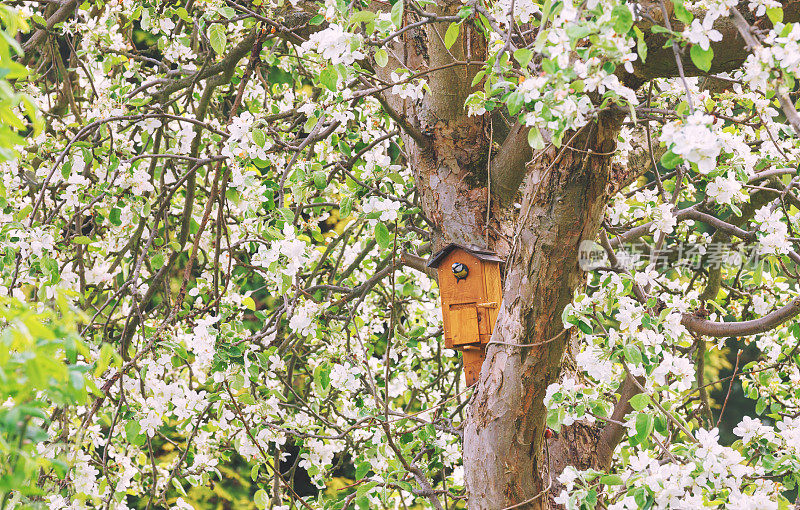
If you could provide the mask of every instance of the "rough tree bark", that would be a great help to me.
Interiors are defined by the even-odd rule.
[[[605,203],[623,177],[614,174],[609,163],[621,117],[617,114],[604,115],[602,122],[588,126],[570,140],[569,148],[551,149],[536,158],[536,166],[525,166],[531,158],[525,129],[514,125],[505,140],[492,140],[488,116],[467,117],[463,105],[476,69],[462,64],[432,77],[431,94],[417,104],[385,93],[384,105],[396,119],[414,124],[403,135],[405,151],[415,176],[420,203],[433,228],[435,247],[454,242],[490,247],[509,259],[505,282],[504,303],[493,340],[510,343],[531,343],[554,337],[562,331],[560,315],[586,277],[576,263],[579,242],[595,237]],[[501,508],[527,500],[543,488],[542,433],[546,411],[542,405],[547,385],[557,379],[568,335],[562,335],[554,341],[533,348],[491,345],[481,382],[471,408],[465,433],[464,457],[471,508]],[[467,27],[448,53],[441,44],[441,28],[429,25],[423,46],[421,34],[411,32],[392,49],[393,60],[383,73],[396,64],[415,69],[427,62],[433,69],[450,65],[455,61],[480,61],[486,58],[485,42]],[[595,441],[597,430],[577,425],[564,429],[562,438],[571,437],[570,444],[554,442],[550,458],[553,479],[567,464],[600,467],[610,460],[612,450]],[[515,221],[513,199],[525,175],[521,218]],[[440,6],[442,14],[451,14],[458,6]],[[411,132],[424,133],[426,140],[413,136]],[[487,207],[492,209],[487,224]],[[489,204],[490,186],[494,196]]]
[[[416,103],[385,92],[382,101],[389,114],[401,124],[406,158],[414,172],[420,205],[431,224],[434,250],[451,241],[489,247],[507,258],[503,304],[464,428],[463,456],[470,509],[549,508],[560,491],[555,479],[566,466],[606,468],[625,429],[611,423],[607,425],[576,423],[545,443],[544,435],[546,412],[543,402],[548,384],[556,381],[564,367],[564,354],[571,337],[562,327],[561,314],[586,279],[576,260],[581,240],[594,239],[608,198],[647,168],[614,169],[610,163],[622,119],[620,111],[603,111],[598,120],[563,138],[569,142],[560,149],[550,147],[535,155],[527,145],[527,130],[519,124],[505,126],[503,140],[493,136],[489,115],[468,117],[463,105],[476,71],[487,56],[485,39],[466,22],[450,51],[442,45],[446,24],[428,24],[424,29],[410,30],[390,46],[390,64],[375,72],[386,80],[390,70],[400,67],[427,71],[432,92]],[[629,86],[638,87],[653,78],[675,76],[677,67],[671,51],[664,50],[663,35],[647,36],[651,55],[646,64],[637,63],[635,74],[620,76]],[[717,22],[726,39],[714,46],[721,56],[712,73],[737,67],[748,54],[744,44],[728,19]],[[620,421],[630,409],[628,401],[637,391],[632,381],[624,381],[613,417]],[[438,2],[438,14],[454,15],[461,6],[461,2]],[[656,22],[661,18],[660,3],[642,4]],[[518,213],[512,205],[521,185],[522,206]],[[797,18],[796,3],[787,5],[787,18]],[[686,73],[694,76],[701,72],[688,63]]]
[[[522,210],[504,284],[504,300],[492,341],[503,343],[490,344],[475,398],[471,404],[465,429],[463,454],[471,508],[500,508],[529,501],[531,507],[545,507],[548,502],[546,491],[548,483],[567,464],[599,468],[610,460],[610,451],[601,451],[593,429],[574,427],[564,432],[571,437],[573,447],[551,450],[550,467],[542,456],[546,413],[543,402],[547,386],[558,378],[569,336],[562,326],[561,313],[585,280],[585,273],[579,268],[577,254],[581,241],[595,238],[606,202],[615,188],[608,152],[613,152],[620,121],[619,114],[603,115],[599,123],[586,126],[562,150],[548,149],[527,175]]]

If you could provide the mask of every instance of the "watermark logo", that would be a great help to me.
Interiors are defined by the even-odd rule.
[[[613,254],[615,261],[611,261],[605,249],[595,241],[585,240],[580,243],[578,257],[579,266],[584,272],[599,269],[630,270],[640,263],[644,263],[655,268],[667,269],[684,268],[695,270],[702,268],[718,268],[725,264],[735,266],[745,265],[758,266],[764,256],[757,247],[728,242],[711,243],[707,245],[679,242],[664,248],[656,253],[652,253],[652,247],[644,243],[622,245],[615,248]]]
[[[580,268],[585,271],[591,271],[603,267],[607,267],[610,265],[607,253],[601,245],[591,240],[585,240],[580,243],[579,248],[578,260]]]

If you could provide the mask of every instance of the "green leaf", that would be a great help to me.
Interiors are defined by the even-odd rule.
[[[758,265],[754,271],[753,280],[754,285],[759,286],[761,285],[763,276],[764,266],[764,259],[760,260]]]
[[[256,304],[253,298],[249,296],[248,296],[244,298],[243,297],[242,304],[246,306],[249,310],[254,311],[256,310]]]
[[[85,236],[77,236],[71,240],[73,244],[78,244],[87,245],[92,243],[92,241],[89,237]]]
[[[109,343],[104,343],[101,349],[100,356],[96,364],[94,371],[94,376],[99,377],[103,374],[108,367],[113,356],[114,350]]]
[[[594,508],[597,501],[597,493],[596,491],[593,487],[587,494],[584,499],[585,502],[589,509],[590,508]]]
[[[115,207],[110,210],[109,217],[110,222],[114,225],[117,226],[121,225],[121,209]]]
[[[351,212],[352,208],[352,197],[345,197],[341,199],[339,210],[341,218],[345,218],[349,216]]]
[[[719,304],[715,301],[714,300],[710,300],[706,302],[708,304],[715,308],[722,316],[726,315],[728,312]]]
[[[313,178],[314,186],[319,190],[324,190],[327,186],[327,175],[322,171],[317,171],[313,173]]]
[[[391,20],[396,28],[401,28],[404,10],[404,0],[399,0],[392,6],[391,13]]]
[[[37,24],[42,25],[46,25],[46,19],[39,14],[35,13],[34,12],[31,16],[30,21],[32,21]]]
[[[646,60],[647,54],[647,45],[644,39],[644,35],[642,31],[635,25],[633,28],[637,41],[637,52],[640,59],[643,64]]]
[[[142,428],[138,421],[132,420],[125,424],[125,439],[127,439],[129,443],[137,445],[144,445],[144,436],[139,433],[142,429]]]
[[[506,101],[508,110],[510,115],[515,115],[523,108],[524,104],[524,95],[518,91],[514,91],[507,97]]]
[[[528,135],[528,142],[531,147],[535,150],[540,150],[545,146],[543,138],[541,133],[538,127],[534,126],[529,129]]]
[[[18,211],[14,213],[14,220],[16,221],[20,221],[28,216],[28,215],[33,209],[32,205],[29,204],[25,206],[25,207]]]
[[[322,14],[318,14],[311,18],[310,22],[308,23],[315,26],[320,25],[324,22],[325,18]]]
[[[684,160],[670,150],[664,153],[660,159],[660,162],[663,167],[667,169],[673,169]]]
[[[714,54],[713,50],[710,46],[708,50],[704,50],[698,45],[692,45],[690,52],[691,59],[695,66],[703,71],[708,72],[710,69]]]
[[[338,77],[338,73],[334,66],[328,66],[320,72],[319,79],[320,83],[322,84],[330,90],[335,92],[337,89]]]
[[[570,41],[574,43],[579,40],[584,38],[592,33],[592,29],[585,25],[570,24],[566,29],[567,36],[568,36]]]
[[[139,422],[134,420],[132,420],[127,422],[125,426],[125,430],[126,438],[128,442],[133,442],[135,438],[139,435],[141,428]]]
[[[444,38],[444,43],[446,48],[449,49],[451,48],[457,39],[460,31],[460,24],[456,22],[452,22],[446,31]]]
[[[559,432],[561,427],[561,423],[566,413],[565,409],[562,407],[557,408],[548,410],[548,413],[546,421],[547,426],[556,432]]]
[[[471,87],[474,87],[484,78],[485,74],[485,70],[480,70],[482,71],[477,72],[471,83]]]
[[[773,24],[781,23],[783,21],[784,15],[783,9],[780,7],[767,8],[766,13],[768,17]]]
[[[57,283],[60,279],[60,272],[59,265],[57,261],[49,257],[44,257],[40,258],[40,262],[43,272],[50,275],[49,283]]]
[[[260,147],[263,147],[266,141],[266,135],[264,131],[258,128],[256,128],[251,131],[251,137],[256,145]]]
[[[376,13],[366,10],[362,10],[358,11],[351,15],[350,22],[353,23],[367,23],[375,21]]]
[[[215,23],[208,28],[208,37],[211,45],[217,55],[221,55],[224,54],[226,48],[227,40],[226,32],[222,23]]]
[[[602,476],[599,480],[600,483],[606,485],[624,485],[624,483],[620,476],[611,474]]]
[[[625,5],[616,5],[612,11],[611,16],[614,23],[613,30],[619,34],[627,34],[633,25],[633,17],[629,8]]]
[[[626,345],[623,350],[625,359],[630,363],[636,366],[640,365],[642,362],[642,355],[640,349],[635,345]]]
[[[358,464],[356,468],[355,477],[356,480],[360,480],[365,477],[371,468],[371,464],[368,462],[363,462]]]
[[[578,325],[579,329],[584,333],[590,336],[593,332],[591,325],[579,320]]]
[[[676,0],[673,1],[674,13],[676,18],[686,25],[690,24],[694,17],[692,13],[684,6],[683,1]]]
[[[641,413],[637,415],[635,423],[636,437],[640,441],[642,441],[648,437],[652,431],[654,423],[651,415],[645,413]]]
[[[295,218],[294,212],[290,209],[283,207],[285,208],[282,208],[278,209],[278,211],[286,222],[291,223],[293,223]]]
[[[654,34],[670,34],[673,36],[678,36],[679,34],[662,26],[658,25],[654,25],[650,28],[650,32]],[[664,46],[664,48],[671,47],[671,42],[667,41]]]
[[[639,508],[647,508],[646,504],[648,500],[648,496],[647,489],[643,487],[637,487],[633,493],[634,499]]]
[[[173,486],[178,492],[180,494],[184,496],[188,496],[187,495],[182,485],[178,479],[173,477],[171,482]]]
[[[384,68],[388,63],[388,54],[386,50],[380,47],[375,53],[375,61],[379,67]]]
[[[474,8],[470,6],[464,5],[459,10],[458,14],[459,18],[464,19],[466,19],[474,15]]]
[[[526,68],[530,62],[533,56],[533,52],[526,48],[521,48],[514,51],[513,55],[522,68]]]
[[[151,259],[151,263],[152,267],[156,269],[160,269],[164,264],[164,256],[162,252],[156,252]]]
[[[640,411],[646,407],[650,403],[650,399],[648,395],[644,394],[639,394],[632,396],[629,402],[632,408],[637,411]]]
[[[391,241],[391,235],[389,230],[382,222],[378,222],[375,227],[375,234],[376,240],[382,249],[387,249]]]
[[[666,434],[668,424],[667,420],[664,416],[659,414],[655,417],[654,424],[654,430],[655,430],[662,434]]]
[[[312,116],[309,116],[305,124],[304,125],[304,130],[307,132],[311,132],[312,130],[316,125],[319,119],[314,115],[310,115]]]
[[[71,171],[72,163],[68,161],[63,165],[61,170],[61,174],[64,179],[68,179],[70,175]],[[31,175],[31,180],[36,181],[35,174]]]
[[[767,406],[767,399],[764,397],[760,397],[762,398],[759,398],[756,404],[755,409],[756,413],[759,415],[763,414]]]
[[[537,36],[532,46],[533,51],[540,52],[544,45],[549,33],[549,29],[544,29],[545,26],[550,18],[553,1],[551,0],[545,0],[544,5],[542,9],[541,24],[540,24]]]
[[[315,369],[313,374],[315,382],[320,389],[325,390],[329,389],[330,383],[330,367],[327,363],[323,363]]]
[[[263,509],[267,508],[270,499],[267,493],[263,489],[259,489],[254,496],[254,502],[259,509]]]

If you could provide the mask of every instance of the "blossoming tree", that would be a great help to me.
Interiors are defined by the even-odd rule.
[[[2,484],[3,504],[57,508],[189,508],[216,505],[267,508],[672,508],[785,508],[794,501],[800,476],[800,362],[798,216],[800,8],[797,2],[554,0],[439,1],[182,0],[170,3],[143,0],[13,0],[3,22],[1,101],[0,276],[11,306],[68,311],[87,348],[53,350],[71,369],[70,399],[60,398],[55,384],[37,393],[37,412],[21,388],[41,367],[24,361],[31,343],[11,343],[0,364],[16,367],[14,393],[4,388],[3,452],[12,437],[27,445],[28,483]],[[443,348],[435,278],[425,258],[450,242],[490,248],[504,259],[503,301],[478,384],[466,388],[456,352]],[[721,441],[717,427],[729,401],[710,398],[711,388],[729,396],[736,383],[757,410],[735,427],[736,441]],[[53,315],[6,313],[7,331],[45,342],[65,336]],[[725,353],[726,341],[757,348],[758,355],[723,378],[707,363]]]

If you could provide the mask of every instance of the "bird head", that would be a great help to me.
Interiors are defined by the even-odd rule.
[[[452,265],[452,271],[457,281],[464,279],[468,276],[469,271],[468,267],[464,264],[459,262],[457,262]]]

